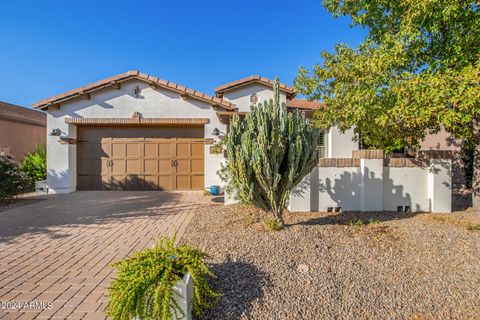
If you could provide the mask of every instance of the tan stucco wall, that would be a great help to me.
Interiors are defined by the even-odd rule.
[[[44,147],[46,143],[46,127],[39,126],[0,119],[0,150],[4,150],[15,156],[15,159],[19,161],[23,159],[24,155],[29,152],[34,151],[36,144],[42,144]]]
[[[453,184],[463,184],[466,182],[463,168],[462,155],[462,148],[463,144],[462,141],[454,139],[451,134],[446,131],[443,129],[435,134],[428,134],[425,139],[421,143],[421,150],[450,150],[453,152],[452,173],[452,180]]]

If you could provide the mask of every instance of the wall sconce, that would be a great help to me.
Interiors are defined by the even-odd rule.
[[[219,136],[220,134],[220,132],[218,128],[214,128],[212,132],[212,135],[215,136]]]
[[[51,136],[61,136],[62,133],[60,129],[59,128],[55,128],[54,130],[53,128],[49,134]]]

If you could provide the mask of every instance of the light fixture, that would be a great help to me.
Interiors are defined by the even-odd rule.
[[[214,128],[212,132],[212,135],[215,136],[219,136],[220,134],[220,132],[218,128]]]
[[[53,128],[49,134],[51,136],[60,136],[62,132],[61,131],[59,128],[55,128],[54,130]]]

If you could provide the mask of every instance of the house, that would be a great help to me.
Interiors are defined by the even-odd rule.
[[[35,150],[36,144],[46,145],[46,119],[47,117],[45,113],[0,101],[0,153],[8,154],[12,154],[18,161],[22,160],[25,154]]]
[[[249,111],[250,105],[273,99],[273,81],[259,76],[252,76],[217,87],[213,96],[137,71],[129,71],[55,96],[36,103],[33,108],[47,112],[47,177],[50,193],[65,193],[77,190],[143,190],[174,189],[203,189],[213,185],[222,185],[217,173],[224,159],[223,154],[214,151],[213,145],[227,132],[230,119],[234,114],[242,115]],[[352,141],[352,132],[342,134],[333,127],[324,137],[324,152],[329,157],[350,157],[352,150],[358,149],[358,145]],[[280,84],[280,100],[286,103],[289,108],[312,112],[319,106],[314,103],[295,99],[295,92],[292,87]]]

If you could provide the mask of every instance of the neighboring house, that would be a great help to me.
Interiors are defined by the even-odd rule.
[[[25,154],[35,150],[36,144],[46,145],[46,115],[45,113],[0,101],[0,153],[8,154],[12,154],[18,161],[22,160]]]
[[[34,108],[46,111],[48,132],[47,149],[47,178],[51,193],[64,193],[82,189],[95,190],[105,189],[113,190],[203,189],[213,185],[222,185],[217,173],[225,156],[211,148],[228,130],[230,118],[235,114],[242,115],[249,111],[250,106],[273,98],[273,81],[259,76],[253,76],[217,87],[215,97],[136,71],[129,71],[35,103]],[[358,149],[358,145],[352,141],[352,131],[342,135],[335,127],[325,134],[323,150],[328,157],[350,157],[353,150]],[[319,104],[294,99],[296,93],[292,87],[280,84],[280,98],[289,108],[312,112]]]

